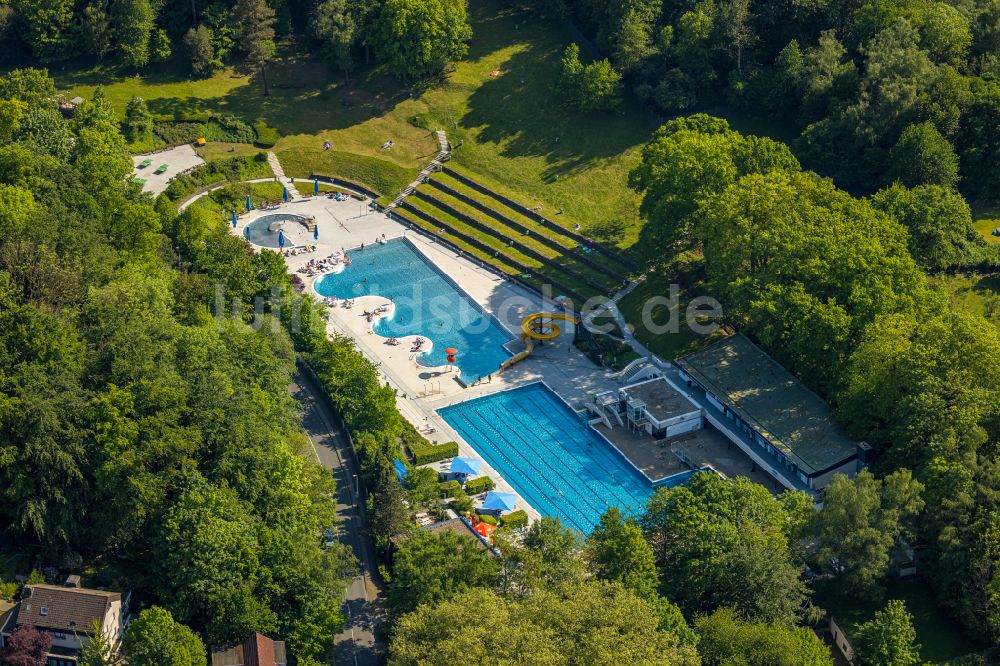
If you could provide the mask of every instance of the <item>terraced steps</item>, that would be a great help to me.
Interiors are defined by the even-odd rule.
[[[520,234],[503,234],[494,226],[469,214],[470,209],[457,200],[446,201],[446,195],[432,195],[419,188],[414,194],[414,198],[446,214],[451,218],[474,229],[492,241],[486,241],[489,245],[514,251],[528,259],[525,263],[536,263],[540,271],[557,277],[562,273],[581,285],[586,286],[596,294],[604,294],[615,290],[616,285],[606,283],[602,275],[589,271],[585,274],[559,260],[560,255],[530,236],[530,229],[527,236]],[[582,293],[588,291],[581,288]]]
[[[549,284],[554,290],[571,298],[578,303],[582,303],[587,299],[574,288],[551,276],[540,272],[540,267],[531,265],[515,252],[511,252],[488,245],[469,231],[463,224],[438,211],[430,211],[419,208],[415,198],[401,203],[391,214],[404,223],[420,229],[440,241],[467,253],[505,276],[515,278],[537,292],[543,293],[543,284]],[[439,233],[441,229],[445,230],[444,234]]]
[[[446,166],[442,166],[442,172],[458,181],[464,185],[496,201],[502,207],[514,211],[540,224],[551,231],[570,239],[581,245],[591,245],[602,254],[612,259],[620,265],[624,272],[632,273],[640,271],[640,266],[635,262],[617,251],[602,244],[595,242],[576,232],[565,228],[543,216],[539,213],[503,195],[496,192],[465,175]]]
[[[406,202],[410,206],[443,223],[447,224],[449,228],[475,239],[489,252],[505,255],[508,259],[512,259],[555,286],[566,287],[587,298],[603,295],[605,291],[599,286],[592,283],[561,265],[520,244],[516,240],[495,235],[490,228],[484,228],[482,224],[465,216],[447,205],[428,196],[418,189]]]
[[[580,249],[577,243],[567,237],[555,235],[537,224],[518,220],[516,212],[509,215],[499,212],[476,198],[476,191],[468,189],[446,175],[439,174],[425,183],[447,196],[446,201],[452,199],[473,210],[468,212],[474,217],[487,215],[489,224],[501,223],[502,227],[497,229],[516,233],[519,237],[532,239],[545,248],[541,251],[551,258],[559,257],[562,261],[569,264],[579,272],[590,275],[601,283],[605,292],[615,292],[628,282],[627,276],[620,272],[616,261],[601,258],[600,253],[587,253]]]

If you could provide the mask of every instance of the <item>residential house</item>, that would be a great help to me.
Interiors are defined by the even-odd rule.
[[[0,647],[4,646],[6,639],[19,627],[29,625],[52,636],[52,644],[49,652],[47,666],[77,666],[82,648],[90,643],[95,627],[113,649],[117,649],[128,621],[128,594],[79,587],[79,576],[70,576],[64,586],[39,584],[25,585],[20,602],[6,615],[0,630]]]

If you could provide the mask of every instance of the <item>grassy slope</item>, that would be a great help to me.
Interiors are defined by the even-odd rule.
[[[641,225],[638,214],[639,197],[626,186],[627,173],[639,160],[639,150],[656,125],[655,120],[636,104],[628,103],[621,114],[581,113],[565,106],[554,94],[561,53],[572,37],[561,26],[544,22],[530,14],[492,1],[479,1],[470,6],[474,36],[468,57],[449,75],[445,84],[426,93],[419,101],[424,110],[417,120],[427,128],[445,128],[454,147],[453,163],[482,182],[527,205],[543,205],[543,213],[554,217],[561,206],[565,212],[558,220],[568,226],[577,221],[587,230],[609,220],[620,220],[628,229],[621,243],[626,246],[635,242]]]

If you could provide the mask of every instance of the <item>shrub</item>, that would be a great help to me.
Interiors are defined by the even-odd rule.
[[[218,141],[238,143],[253,143],[256,138],[256,132],[252,126],[231,115],[219,115],[211,117],[205,127],[205,139],[212,141]]]
[[[498,523],[497,519],[491,515],[487,514],[483,514],[479,516],[481,522],[496,526]]]
[[[518,510],[508,514],[502,518],[502,526],[511,529],[516,529],[528,526],[528,514],[523,510]]]
[[[266,154],[259,153],[253,157],[245,156],[210,162],[188,173],[183,174],[174,179],[167,188],[166,195],[170,200],[177,200],[206,185],[227,180],[233,182],[271,176],[271,171],[266,161]]]
[[[8,601],[13,601],[19,587],[18,583],[14,582],[0,582],[0,599]]]
[[[459,489],[455,494],[451,502],[451,506],[456,513],[463,515],[472,511],[474,503],[463,490]]]
[[[154,131],[167,145],[176,145],[190,143],[205,135],[206,131],[206,124],[201,122],[159,122],[154,125]]]
[[[421,465],[438,461],[458,455],[458,445],[454,442],[449,442],[444,444],[436,445],[428,443],[426,444],[418,444],[414,443],[409,445],[410,452],[413,457],[415,465]]]
[[[492,490],[496,487],[494,481],[489,476],[482,476],[468,481],[465,485],[465,490],[468,494],[473,495]]]
[[[460,493],[465,494],[463,491],[461,486],[457,480],[452,480],[439,484],[440,493],[442,498],[458,497]]]
[[[261,147],[266,148],[273,147],[280,137],[279,132],[261,119],[252,124],[253,129],[256,133],[256,139],[255,144]]]

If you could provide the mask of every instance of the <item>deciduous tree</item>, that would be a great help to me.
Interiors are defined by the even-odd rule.
[[[906,609],[905,603],[900,600],[890,600],[884,610],[876,612],[874,619],[861,625],[855,633],[853,642],[857,663],[863,666],[911,666],[921,663],[920,654],[920,647],[916,642],[916,632],[912,624],[912,618]]]
[[[473,36],[468,21],[466,0],[388,0],[382,8],[377,24],[379,39],[376,45],[377,54],[395,75],[409,82],[440,75],[447,65],[464,57],[468,50],[467,42]]]
[[[845,588],[859,595],[871,594],[888,570],[891,551],[898,537],[907,534],[912,520],[924,506],[921,496],[923,485],[913,479],[909,471],[904,469],[892,473],[882,480],[875,478],[868,470],[862,470],[853,480],[842,474],[835,475],[823,492],[823,508],[814,515],[813,530],[819,545],[817,558],[823,568],[843,577]]]
[[[200,638],[186,626],[175,621],[170,612],[157,605],[142,611],[128,626],[123,639],[123,647],[130,666],[202,666],[206,659],[204,646]]]
[[[261,75],[265,96],[269,95],[266,67],[276,54],[276,46],[274,42],[275,13],[265,0],[238,0],[234,10],[233,17],[236,25],[238,41],[246,56],[245,65],[252,73]]]
[[[391,610],[398,615],[411,612],[422,604],[432,604],[447,600],[469,589],[480,587],[489,587],[496,583],[499,571],[499,561],[476,540],[464,537],[451,532],[436,534],[423,530],[414,530],[405,540],[394,557],[393,570],[393,582],[387,602]]]

